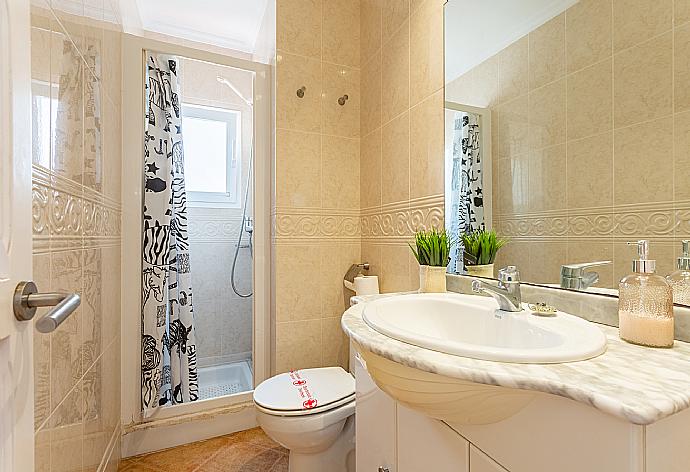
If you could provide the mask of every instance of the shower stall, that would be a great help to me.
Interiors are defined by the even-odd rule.
[[[181,102],[187,196],[190,259],[196,332],[199,400],[250,391],[252,387],[252,262],[253,215],[252,196],[253,72],[189,58],[181,58],[182,97]]]
[[[125,42],[124,116],[139,117],[124,121],[124,140],[123,197],[124,268],[123,293],[142,293],[142,298],[123,297],[124,318],[123,323],[123,423],[140,424],[161,421],[161,428],[170,428],[170,418],[186,418],[174,421],[187,441],[202,438],[211,431],[230,432],[253,426],[254,418],[243,405],[250,405],[253,388],[270,374],[270,239],[271,67],[263,64],[148,39],[132,38]],[[168,245],[164,238],[150,243],[146,204],[152,192],[165,188],[166,174],[150,163],[150,153],[164,158],[167,148],[173,175],[170,182],[171,239],[184,240],[185,257],[158,286],[164,290],[177,284],[173,278],[188,273],[190,289],[169,302],[161,295],[153,314],[154,326],[158,317],[160,341],[151,353],[142,327],[148,315],[142,307],[148,292],[146,274],[142,277],[151,244]],[[189,356],[179,375],[173,370],[172,401],[144,403],[144,380],[167,379],[166,365],[157,377],[144,370],[158,361],[163,364],[175,349]],[[133,453],[170,444],[135,428],[123,445]],[[182,332],[171,321],[178,304],[192,307],[193,323]],[[153,127],[162,134],[165,120],[174,145],[179,137],[180,149],[171,147],[146,133]],[[178,87],[162,99],[148,77],[155,72],[163,88],[175,81]],[[167,105],[169,109],[152,125],[147,110]],[[186,421],[212,422],[204,428],[181,428]],[[158,59],[162,73],[147,61],[149,52]],[[142,351],[131,349],[133,339],[142,339]],[[141,150],[142,128],[147,145]],[[184,192],[174,194],[181,180]],[[169,117],[179,115],[179,123]],[[176,385],[175,375],[183,379]]]

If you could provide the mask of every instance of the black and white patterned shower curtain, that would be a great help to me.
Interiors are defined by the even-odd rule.
[[[147,52],[146,95],[146,124],[144,136],[145,186],[143,216],[142,307],[142,405],[146,416],[159,407],[198,400],[198,388],[196,362],[196,349],[189,254],[184,166],[179,96],[178,61],[176,57]]]
[[[483,195],[481,141],[480,127],[478,115],[471,113],[456,111],[454,117],[453,132],[451,196],[451,215],[456,215],[451,218],[449,232],[451,237],[458,242],[451,251],[451,260],[448,269],[453,273],[460,273],[463,269],[463,252],[464,248],[459,235],[485,228]]]

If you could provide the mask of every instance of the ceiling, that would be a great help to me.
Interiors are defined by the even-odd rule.
[[[262,21],[267,8],[268,0],[120,0],[120,6],[122,10],[123,25],[126,32],[139,33],[148,31],[243,52],[250,54],[254,52]]]
[[[523,36],[576,3],[578,0],[492,0],[448,0],[445,9],[445,49],[446,83],[450,82],[490,57]]]

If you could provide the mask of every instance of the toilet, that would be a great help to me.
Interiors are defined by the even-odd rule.
[[[289,450],[289,472],[354,472],[355,468],[355,383],[352,375],[340,367],[326,367],[291,371],[269,378],[256,387],[253,395],[257,413],[257,422],[268,436]]]

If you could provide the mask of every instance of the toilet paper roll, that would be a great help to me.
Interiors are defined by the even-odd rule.
[[[354,280],[355,293],[359,296],[362,295],[369,295],[380,294],[379,289],[378,276],[357,276]]]

